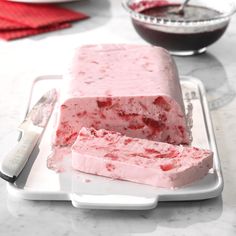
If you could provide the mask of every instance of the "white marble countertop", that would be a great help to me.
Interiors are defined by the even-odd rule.
[[[5,182],[0,179],[0,235],[18,236],[23,235],[62,235],[66,236],[73,235],[189,235],[221,235],[232,236],[236,235],[236,174],[235,170],[236,164],[236,74],[236,17],[234,16],[226,33],[219,41],[209,48],[207,53],[199,56],[185,58],[175,57],[180,74],[195,76],[202,80],[206,87],[217,142],[222,165],[225,184],[224,190],[221,196],[215,199],[192,202],[178,202],[160,203],[156,209],[147,211],[122,211],[84,210],[73,208],[70,202],[38,201],[27,201],[8,195]],[[12,146],[5,141],[7,136],[16,129],[24,114],[31,84],[35,77],[46,74],[61,74],[66,67],[67,61],[74,48],[86,43],[143,43],[142,39],[135,33],[126,13],[122,8],[119,0],[83,0],[83,1],[64,4],[67,6],[89,14],[91,18],[82,22],[75,23],[72,28],[10,42],[0,41],[0,125],[0,147],[2,152]]]

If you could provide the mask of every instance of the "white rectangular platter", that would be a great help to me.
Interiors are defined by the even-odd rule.
[[[51,152],[51,139],[53,123],[53,117],[49,122],[47,127],[40,141],[32,153],[28,162],[17,180],[14,184],[8,184],[7,187],[9,193],[25,199],[34,200],[62,200],[71,201],[74,206],[80,208],[103,209],[131,209],[135,210],[155,208],[159,201],[175,201],[198,200],[212,198],[217,196],[223,191],[223,180],[220,163],[215,140],[204,88],[201,82],[194,78],[181,76],[181,84],[186,110],[190,102],[193,106],[192,115],[192,132],[193,140],[192,145],[202,148],[206,148],[211,149],[214,153],[214,167],[209,172],[207,176],[201,180],[194,183],[178,189],[166,189],[153,187],[139,184],[80,173],[69,168],[65,172],[57,173],[47,168],[47,159]],[[42,94],[51,88],[58,87],[61,81],[61,76],[55,75],[48,75],[38,77],[33,84],[27,111],[37,100]]]

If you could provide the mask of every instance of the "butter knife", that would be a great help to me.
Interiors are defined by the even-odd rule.
[[[17,144],[0,162],[0,177],[9,182],[14,183],[18,176],[20,174],[28,160],[33,150],[45,128],[52,113],[55,103],[57,99],[57,93],[55,89],[52,89],[44,94],[28,113],[23,121],[18,128],[22,132],[22,136],[20,140]]]

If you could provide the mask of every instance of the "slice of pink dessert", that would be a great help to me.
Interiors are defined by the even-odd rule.
[[[93,127],[97,129],[106,129],[116,131],[131,137],[146,138],[152,140],[160,141],[177,144],[184,143],[189,143],[189,138],[186,125],[183,102],[178,74],[175,64],[168,52],[162,48],[150,46],[124,45],[92,45],[80,47],[77,51],[69,72],[65,75],[60,97],[60,107],[59,111],[55,137],[55,145],[71,145],[75,140],[81,127]]]
[[[160,187],[171,188],[180,187],[200,179],[207,175],[213,164],[213,154],[210,150],[205,150],[193,147],[185,147],[181,145],[177,146],[171,144],[124,136],[119,133],[102,129],[98,131],[92,128],[82,128],[75,143],[72,145],[72,167],[77,170],[88,173],[112,178],[125,180]]]

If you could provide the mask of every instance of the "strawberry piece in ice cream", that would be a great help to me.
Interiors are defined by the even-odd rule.
[[[209,150],[205,150],[193,147],[185,147],[181,145],[174,145],[166,143],[152,141],[145,139],[132,138],[113,131],[102,130],[96,130],[92,128],[82,128],[75,142],[72,147],[72,167],[77,170],[88,173],[118,179],[160,187],[171,188],[180,187],[200,179],[207,175],[213,164],[213,153]]]

